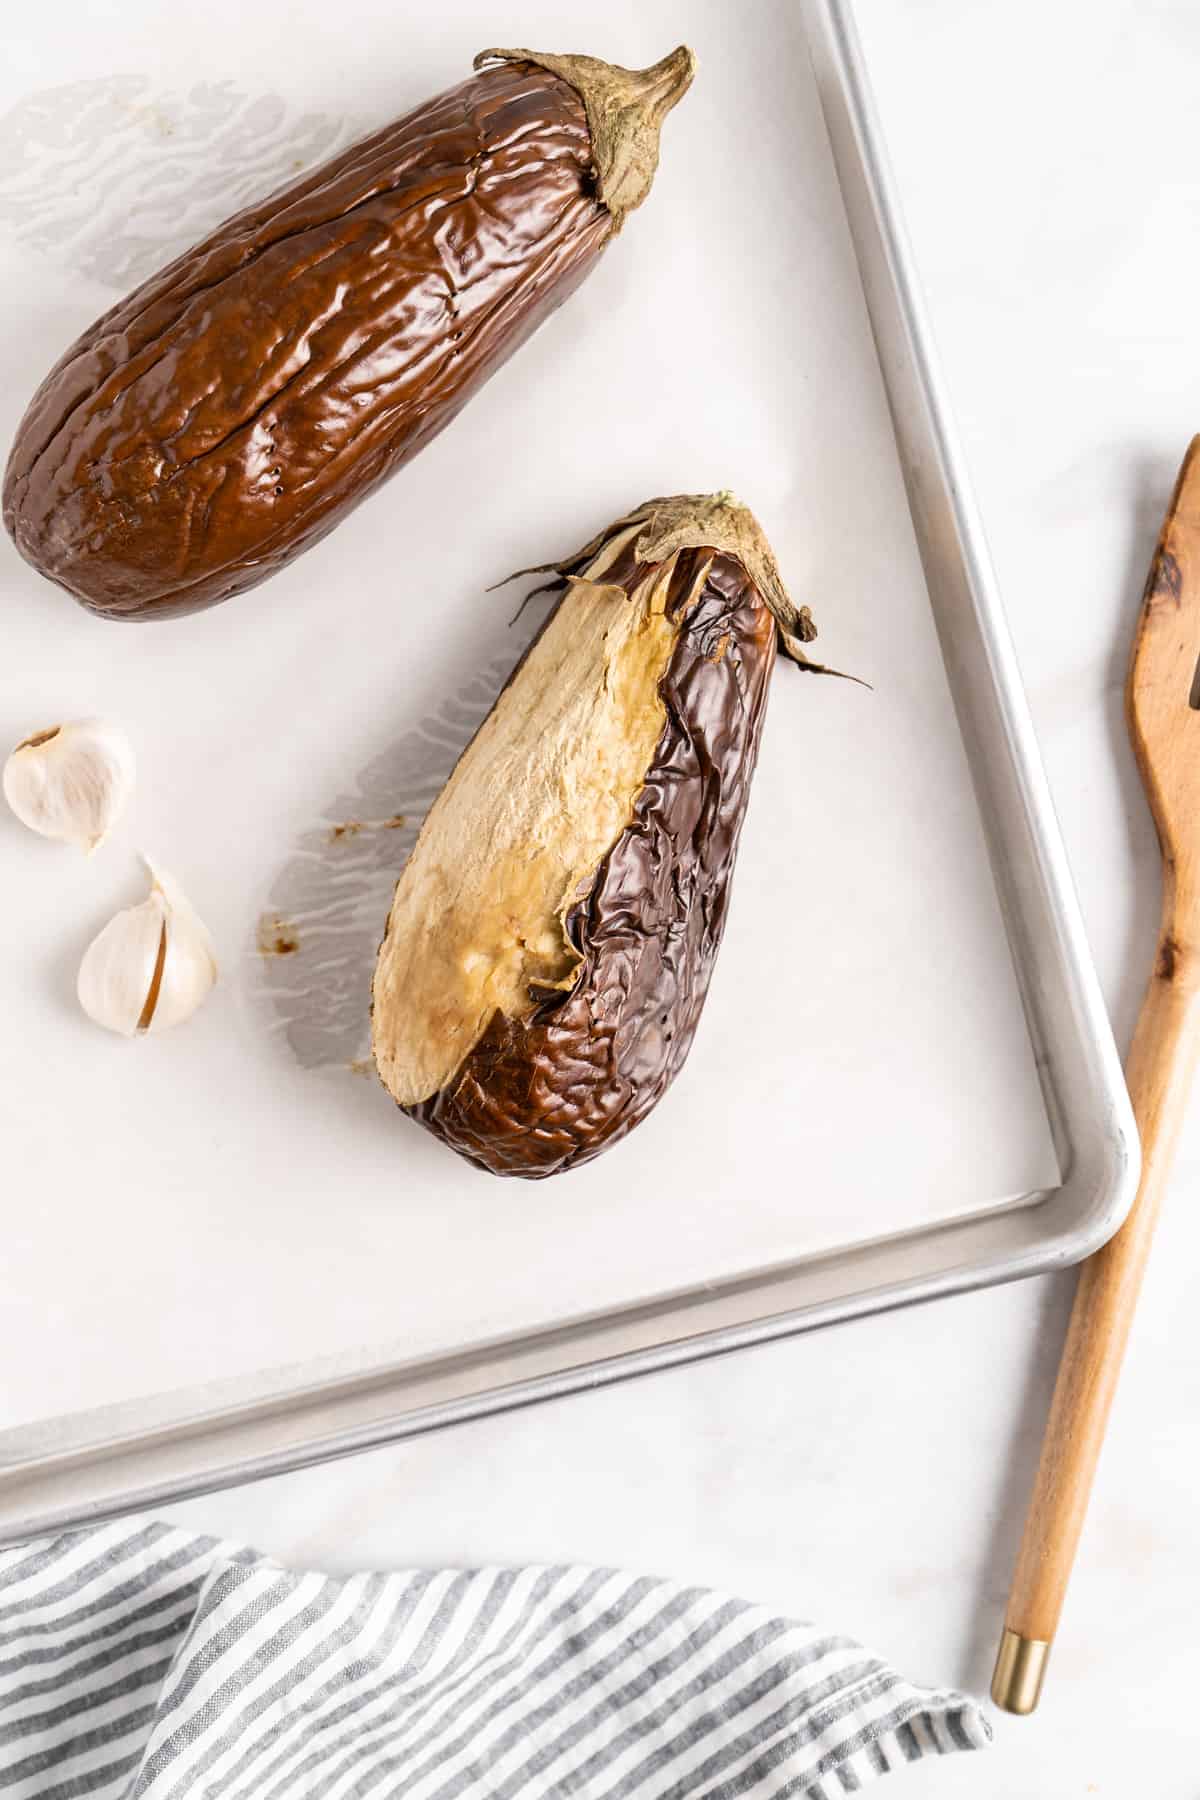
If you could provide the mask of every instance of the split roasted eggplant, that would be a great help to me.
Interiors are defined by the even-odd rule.
[[[654,179],[661,122],[693,77],[692,53],[682,47],[649,70],[632,72],[586,57],[495,49],[475,60],[481,72],[229,221],[103,316],[68,350],[37,391],[16,434],[3,485],[4,522],[25,560],[100,615],[125,619],[159,618],[206,607],[264,580],[313,543],[433,437],[589,271],[628,211],[640,204]]]
[[[803,647],[815,634],[810,613],[791,604],[765,538],[750,512],[726,494],[654,500],[618,521],[552,572],[561,598],[430,810],[397,886],[373,981],[373,1048],[378,1074],[401,1107],[462,1155],[494,1174],[539,1178],[582,1164],[629,1132],[660,1100],[689,1054],[724,928],[738,840],[750,790],[776,650],[812,669]]]

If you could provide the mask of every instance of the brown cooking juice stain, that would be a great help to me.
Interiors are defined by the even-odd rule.
[[[380,820],[349,819],[331,826],[328,833],[329,843],[337,843],[366,831],[400,830],[408,823],[405,814],[396,814],[388,818]]]
[[[262,956],[287,956],[295,953],[300,947],[299,935],[295,927],[273,913],[264,913],[259,917],[257,933],[257,949]]]

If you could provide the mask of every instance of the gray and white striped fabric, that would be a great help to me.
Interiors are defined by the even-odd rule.
[[[424,1800],[734,1800],[831,1800],[923,1755],[984,1747],[991,1734],[978,1706],[957,1693],[917,1689],[855,1643],[704,1588],[580,1566],[411,1571],[340,1578],[287,1571],[251,1552],[159,1524],[115,1524],[0,1553],[0,1794],[7,1800],[183,1800],[387,1799]]]

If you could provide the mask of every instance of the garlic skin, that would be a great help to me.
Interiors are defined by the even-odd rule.
[[[83,956],[77,979],[77,994],[84,1012],[101,1026],[127,1037],[165,1030],[187,1019],[204,1001],[216,981],[218,971],[210,935],[174,879],[144,857],[153,884],[146,901],[117,913],[95,938]]]
[[[102,843],[126,805],[134,785],[135,761],[132,748],[121,728],[100,719],[87,719],[64,723],[30,735],[10,754],[3,769],[3,790],[11,810],[27,827],[44,836],[71,843],[90,853]]]

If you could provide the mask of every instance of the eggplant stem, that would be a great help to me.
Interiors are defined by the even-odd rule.
[[[492,62],[523,61],[545,68],[573,87],[583,101],[591,137],[598,197],[612,218],[612,236],[621,228],[625,215],[640,205],[649,193],[658,165],[662,121],[691,85],[697,63],[692,49],[682,45],[646,70],[630,70],[589,56],[546,54],[523,48],[490,48],[479,53],[473,61],[477,71]]]

